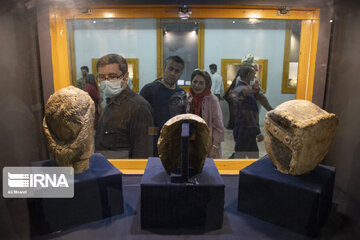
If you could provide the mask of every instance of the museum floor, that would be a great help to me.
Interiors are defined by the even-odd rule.
[[[224,139],[225,139],[221,146],[222,146],[222,158],[226,159],[230,157],[233,154],[234,150],[235,143],[233,137],[232,130],[226,129],[225,127]],[[266,155],[265,144],[264,146],[264,141],[260,142],[258,142],[259,154],[259,156],[260,158]],[[264,136],[265,136],[265,131],[263,126],[259,128]]]

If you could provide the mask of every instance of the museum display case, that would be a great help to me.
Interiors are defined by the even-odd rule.
[[[313,94],[313,87],[319,23],[319,9],[294,9],[281,13],[278,8],[248,8],[241,6],[228,6],[194,5],[187,7],[164,5],[125,6],[95,7],[80,9],[68,7],[49,7],[53,75],[52,75],[54,91],[76,82],[80,75],[80,65],[92,66],[92,73],[96,76],[95,60],[104,54],[114,52],[121,54],[127,59],[136,59],[135,63],[128,64],[136,71],[129,71],[133,78],[134,91],[139,91],[148,83],[162,77],[164,61],[169,55],[180,55],[185,61],[184,71],[177,84],[188,92],[190,88],[190,74],[195,68],[208,70],[208,66],[213,63],[217,64],[218,70],[222,77],[225,92],[234,79],[242,58],[249,54],[254,55],[258,66],[257,76],[264,94],[272,106],[276,106],[287,100],[296,99],[305,99],[311,101]],[[291,75],[296,75],[296,83],[290,91],[284,90],[284,79],[288,79],[289,65],[291,65]],[[225,101],[220,102],[225,127],[229,119],[229,107]],[[263,120],[267,110],[259,104],[259,124],[263,127]],[[259,141],[260,157],[265,155],[264,143]],[[230,145],[234,144],[229,133],[223,145]],[[228,158],[232,153],[230,146],[222,158]]]
[[[196,70],[211,74],[210,65],[215,63],[223,85],[224,93],[235,94],[231,86],[245,80],[241,77],[242,67],[247,66],[254,70],[254,81],[271,109],[292,100],[307,100],[323,108],[326,90],[331,21],[329,6],[312,2],[287,4],[275,0],[265,4],[260,1],[232,1],[224,5],[210,1],[206,4],[192,0],[187,5],[165,1],[144,2],[88,1],[73,2],[62,0],[53,2],[39,1],[24,1],[23,8],[12,13],[26,16],[16,24],[28,22],[31,34],[20,43],[16,43],[19,35],[10,35],[14,46],[19,47],[18,56],[22,52],[26,53],[22,65],[14,64],[16,70],[29,63],[31,79],[31,95],[32,101],[17,101],[20,97],[8,99],[20,111],[10,111],[12,117],[33,126],[35,134],[26,134],[34,143],[28,147],[39,153],[24,165],[36,167],[67,166],[75,167],[74,182],[75,195],[73,199],[43,198],[25,199],[25,203],[6,199],[11,214],[18,204],[26,209],[22,230],[27,238],[57,238],[72,239],[127,238],[136,239],[165,237],[170,239],[189,238],[238,239],[242,237],[249,239],[306,239],[320,234],[331,210],[336,168],[319,164],[319,158],[306,173],[287,175],[269,158],[275,158],[268,151],[264,137],[279,149],[275,131],[266,129],[268,110],[261,102],[257,102],[256,125],[260,132],[256,132],[257,157],[249,154],[243,159],[237,155],[235,130],[229,127],[231,104],[218,97],[224,139],[213,144],[196,142],[200,138],[212,139],[214,132],[197,129],[191,138],[190,163],[199,155],[203,157],[199,171],[190,170],[189,181],[179,182],[171,181],[180,175],[167,167],[172,160],[180,170],[182,152],[173,150],[184,143],[173,141],[175,137],[157,139],[161,130],[155,123],[157,114],[153,104],[142,92],[145,86],[164,80],[171,56],[181,56],[183,67],[175,85],[187,93],[172,100],[173,105],[186,104],[193,91],[192,73]],[[88,134],[92,141],[83,138],[82,132],[90,128],[81,125],[82,121],[65,113],[70,124],[62,128],[63,121],[53,119],[60,108],[55,106],[52,113],[46,114],[46,104],[51,95],[64,89],[77,87],[80,78],[87,83],[89,74],[95,78],[93,85],[98,92],[98,103],[93,107],[99,116],[85,117],[94,124]],[[149,125],[134,134],[151,136],[151,147],[156,146],[157,152],[136,158],[131,146],[143,144],[129,132],[141,129],[130,124],[140,119],[146,111]],[[107,151],[96,147],[98,135],[102,131],[114,141],[125,139],[132,144],[120,146],[127,150],[126,155],[101,156]],[[96,124],[114,102],[129,115],[107,129],[98,130]],[[105,81],[109,89],[114,78],[118,81],[122,93],[126,90],[130,100],[122,105],[112,100],[104,89]],[[66,143],[70,139],[82,139],[93,152],[84,159],[79,157],[69,165],[70,150],[78,151],[85,144]],[[126,61],[126,70],[120,67],[121,63],[104,60],[111,53]],[[221,149],[221,157],[213,159],[208,155],[212,147]],[[59,146],[69,149],[69,154],[58,161]],[[112,74],[104,70],[110,64],[120,64]],[[48,142],[60,143],[52,148],[45,148]],[[41,129],[42,120],[46,128],[54,128],[54,132]],[[335,131],[326,143],[329,148],[334,137]],[[21,47],[30,44],[30,54]],[[18,141],[9,135],[9,142],[13,143]],[[329,149],[320,153],[322,160]],[[77,162],[86,164],[76,169]],[[87,75],[83,74],[84,65],[88,70]],[[31,104],[31,108],[18,106]],[[117,146],[107,150],[116,151]],[[154,90],[153,95],[162,95]],[[313,144],[309,143],[306,148],[311,148]],[[78,112],[86,111],[79,107]],[[82,101],[79,93],[77,100]]]

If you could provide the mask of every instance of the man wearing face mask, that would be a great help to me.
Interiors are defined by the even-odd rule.
[[[152,136],[148,135],[149,130],[153,125],[153,120],[149,103],[142,97],[134,92],[127,86],[128,72],[128,68],[126,60],[122,56],[115,54],[109,54],[100,58],[97,64],[98,73],[97,77],[107,103],[98,123],[98,127],[96,132],[95,145],[96,152],[101,152],[106,158],[147,158],[152,155]]]
[[[154,155],[157,156],[157,141],[159,137],[160,131],[165,122],[175,115],[185,113],[186,109],[186,95],[183,89],[177,86],[177,82],[181,76],[184,68],[184,63],[183,59],[178,56],[170,56],[166,61],[164,69],[163,78],[157,79],[155,81],[144,86],[140,92],[140,95],[144,97],[150,104],[153,110],[154,119],[154,123],[155,129],[153,130],[154,140],[153,144],[154,146]]]

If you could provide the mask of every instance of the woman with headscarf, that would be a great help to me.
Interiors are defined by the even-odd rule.
[[[95,104],[95,116],[94,125],[95,129],[96,129],[99,116],[98,105],[101,102],[97,84],[95,80],[95,76],[92,74],[88,74],[85,79],[85,89],[84,89],[90,96],[94,102]]]
[[[195,114],[203,118],[206,122],[209,128],[210,132],[209,150],[208,157],[215,158],[221,158],[221,144],[224,140],[224,129],[222,113],[217,97],[211,94],[211,86],[212,84],[210,75],[205,71],[199,70],[195,70],[191,76],[191,81],[190,96],[188,99],[187,112]]]

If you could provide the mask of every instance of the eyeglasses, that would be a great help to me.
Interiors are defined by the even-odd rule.
[[[98,74],[97,78],[99,82],[100,81],[104,81],[107,80],[111,81],[120,79],[124,77],[126,75],[124,74],[118,75],[110,73],[111,74]]]

